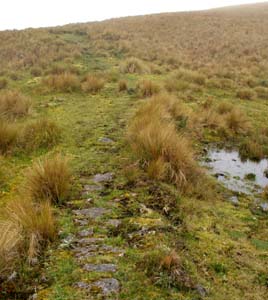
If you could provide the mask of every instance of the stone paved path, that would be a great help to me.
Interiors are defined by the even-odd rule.
[[[106,244],[108,228],[112,226],[116,227],[120,225],[120,220],[108,218],[111,213],[111,209],[104,207],[96,207],[93,200],[89,198],[79,201],[79,208],[74,204],[72,208],[72,214],[74,223],[77,229],[77,233],[72,239],[72,250],[73,254],[81,268],[81,271],[89,275],[94,274],[94,279],[87,280],[75,283],[75,287],[84,291],[88,295],[88,299],[118,299],[118,295],[120,290],[120,283],[116,278],[117,266],[116,262],[118,258],[124,254],[123,250],[113,246]],[[91,197],[90,193],[104,189],[104,183],[112,180],[112,176],[111,172],[106,174],[98,174],[93,177],[93,185],[85,185],[82,193],[83,197]],[[109,261],[107,263],[107,257],[109,257]]]

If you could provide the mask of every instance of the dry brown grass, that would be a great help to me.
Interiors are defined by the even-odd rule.
[[[10,201],[4,211],[2,219],[0,223],[1,234],[0,243],[0,278],[9,275],[11,271],[14,272],[20,263],[24,262],[26,259],[30,264],[33,259],[37,258],[42,248],[57,237],[57,228],[56,223],[50,203],[48,201],[38,204],[29,199],[22,199],[15,199]]]
[[[138,81],[137,88],[141,97],[150,97],[154,95],[159,93],[160,91],[160,86],[150,80],[143,80],[139,82]]]
[[[134,73],[141,74],[149,72],[144,62],[137,58],[133,57],[127,59],[122,63],[121,68],[121,72],[125,73],[134,74]]]
[[[69,195],[70,187],[71,175],[67,159],[59,154],[51,158],[47,157],[42,161],[37,161],[27,173],[27,181],[26,188],[30,196],[37,201],[43,201],[48,199],[56,204],[60,204],[64,202]]]
[[[82,90],[85,92],[94,93],[98,93],[104,87],[105,81],[98,76],[94,75],[88,74],[82,84]]]
[[[225,121],[227,128],[237,134],[240,133],[244,133],[251,129],[250,128],[250,123],[248,119],[245,114],[241,111],[239,109],[235,108],[230,113],[226,114],[225,119]]]
[[[8,83],[7,79],[4,78],[0,78],[0,90],[6,88],[8,84]]]
[[[268,100],[268,88],[264,87],[259,87],[261,86],[257,87],[256,86],[255,91],[258,97],[259,98],[263,99]]]
[[[264,154],[262,146],[260,144],[253,140],[248,140],[246,141],[240,145],[239,150],[239,154],[240,154],[242,158],[246,158],[257,161],[263,158],[264,156]]]
[[[18,261],[19,254],[19,246],[22,240],[21,232],[20,231],[19,227],[14,224],[10,221],[2,221],[4,220],[0,221],[0,230],[1,234],[0,241],[0,278],[4,278],[7,275],[14,271],[16,265]]]
[[[127,81],[125,80],[120,80],[118,83],[118,90],[119,92],[126,91],[128,88]]]
[[[59,141],[61,136],[61,131],[57,124],[53,121],[46,118],[41,118],[37,120],[26,125],[23,131],[21,139],[21,145],[26,151],[35,150],[41,148],[45,148],[49,149],[56,145]]]
[[[48,86],[50,89],[61,92],[71,92],[79,90],[80,86],[79,78],[75,75],[70,73],[62,73],[64,74],[52,75],[51,75],[43,80],[44,84]]]
[[[237,95],[238,98],[246,100],[254,100],[252,99],[256,98],[256,94],[255,91],[249,88],[243,88],[239,90],[238,90],[236,95]]]
[[[138,111],[129,129],[128,135],[128,139],[133,150],[135,152],[141,163],[153,178],[165,180],[174,183],[182,189],[189,184],[195,182],[195,180],[201,173],[194,160],[193,152],[187,139],[183,136],[177,134],[174,121],[174,117],[178,112],[180,108],[176,108],[176,101],[171,97],[164,95],[160,95],[152,98]]]
[[[10,118],[16,118],[25,116],[29,114],[30,113],[31,105],[31,100],[17,91],[7,91],[7,92],[0,94],[0,114],[3,116]]]
[[[11,124],[6,121],[2,120],[0,120],[0,153],[2,154],[6,154],[12,151],[13,147],[16,145],[18,134],[18,129],[16,125],[15,124]]]
[[[222,115],[230,112],[234,109],[234,107],[231,103],[227,102],[221,102],[217,107],[217,112]]]

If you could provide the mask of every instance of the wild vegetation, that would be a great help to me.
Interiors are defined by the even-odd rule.
[[[111,218],[121,220],[117,227],[105,227],[108,221],[105,217],[89,223],[98,239],[104,237],[108,247],[124,248],[123,254],[115,255],[108,253],[88,258],[87,263],[117,263],[117,271],[114,275],[121,283],[118,299],[157,300],[162,299],[265,300],[268,292],[268,270],[267,211],[256,205],[257,197],[267,204],[267,187],[258,195],[232,192],[207,173],[200,163],[210,147],[226,147],[239,150],[242,158],[257,161],[268,156],[268,129],[267,125],[268,75],[267,50],[268,4],[254,5],[197,12],[164,14],[125,18],[85,24],[74,24],[61,27],[0,32],[0,273],[0,299],[27,299],[34,294],[39,300],[69,299],[88,299],[84,292],[75,284],[82,281],[89,284],[106,276],[94,271],[85,271],[74,257],[72,238],[79,233],[70,210],[93,207],[108,209]],[[94,174],[113,173],[113,178],[103,185],[99,183],[91,190]],[[248,174],[248,179],[254,180],[254,174]]]

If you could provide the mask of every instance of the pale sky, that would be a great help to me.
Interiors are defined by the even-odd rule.
[[[264,0],[259,1],[241,0],[188,0],[184,1],[180,0],[133,0],[129,1],[125,0],[0,0],[0,30],[9,29],[21,29],[31,27],[38,27],[62,25],[70,23],[85,22],[102,20],[117,17],[165,12],[199,10],[224,6],[251,3],[264,2]]]

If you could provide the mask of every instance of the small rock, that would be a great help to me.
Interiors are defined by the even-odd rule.
[[[115,219],[111,219],[109,220],[108,220],[106,224],[109,226],[114,227],[116,228],[120,226],[122,222],[120,221],[122,220]]]
[[[95,219],[100,217],[104,215],[104,214],[109,212],[110,211],[104,208],[99,208],[95,207],[93,208],[84,209],[78,210],[74,210],[72,211],[75,215],[80,217],[81,218],[86,218]]]
[[[14,281],[12,280],[16,279],[17,275],[17,272],[15,271],[13,271],[11,275],[8,277],[7,281]]]
[[[83,269],[87,271],[104,272],[116,272],[117,268],[116,265],[112,264],[87,264],[85,265],[84,265]]]
[[[63,249],[66,248],[70,248],[73,243],[75,239],[74,235],[71,234],[69,235],[65,238],[64,238],[59,246],[59,248]]]
[[[231,196],[233,197],[229,198],[229,200],[233,205],[238,206],[239,205],[239,201],[237,196]]]
[[[76,241],[78,242],[77,243],[81,245],[89,245],[103,242],[105,240],[102,238],[84,238]]]
[[[103,186],[97,185],[85,185],[84,187],[84,191],[82,193],[83,195],[87,195],[90,192],[98,191],[102,191],[104,188]]]
[[[205,297],[208,293],[207,291],[202,285],[198,284],[195,286],[196,291],[198,292],[201,297]]]
[[[261,203],[260,206],[261,210],[264,212],[268,212],[268,203]]]
[[[85,237],[92,236],[94,233],[93,228],[91,228],[87,230],[86,229],[79,232],[78,233],[79,236],[81,237]]]
[[[115,142],[111,139],[107,137],[103,137],[99,139],[100,142],[105,143],[113,143]]]
[[[113,178],[113,173],[106,173],[102,174],[97,174],[92,178],[94,179],[92,179],[94,183],[108,182],[112,180]]]
[[[91,285],[87,283],[83,282],[78,282],[73,285],[76,287],[82,289],[90,289]]]
[[[88,225],[89,221],[90,220],[86,220],[74,219],[74,223],[80,225],[80,226],[84,226]]]
[[[119,280],[117,280],[113,278],[105,278],[97,281],[92,284],[92,287],[96,287],[101,289],[103,294],[103,295],[107,296],[111,294],[118,293],[120,289],[120,285],[118,281]]]

